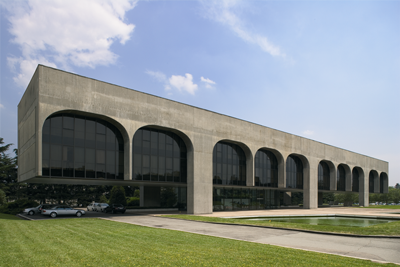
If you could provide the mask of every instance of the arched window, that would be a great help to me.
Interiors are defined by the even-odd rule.
[[[42,146],[42,175],[53,177],[84,178],[124,179],[124,144],[122,136],[115,126],[103,120],[88,117],[69,114],[58,114],[48,117],[43,125]]]
[[[370,171],[369,176],[369,193],[374,193],[375,179],[374,171]]]
[[[135,134],[133,140],[133,156],[132,163],[133,169],[132,171],[133,175],[132,179],[135,180],[151,181],[170,182],[186,183],[187,179],[187,151],[185,143],[179,136],[174,133],[166,131],[144,127],[138,130]]]
[[[357,169],[355,167],[352,172],[352,191],[355,192],[359,192],[359,173]]]
[[[265,150],[258,150],[255,157],[255,186],[278,187],[278,163],[277,159],[273,153],[269,151]]]
[[[303,189],[303,165],[301,160],[297,156],[291,155],[287,158],[286,165],[286,187],[288,188],[292,188]]]
[[[325,162],[321,161],[318,166],[318,189],[321,190],[330,190],[330,170],[328,164]]]
[[[341,165],[338,166],[337,175],[337,191],[345,191],[346,189],[346,173],[344,167]]]
[[[215,146],[213,152],[213,184],[234,185],[246,185],[246,158],[243,150],[237,145],[231,143],[223,142],[218,142]]]

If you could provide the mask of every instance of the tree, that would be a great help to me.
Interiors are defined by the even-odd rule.
[[[109,204],[115,204],[115,203],[124,205],[125,207],[126,205],[126,198],[125,191],[124,187],[120,186],[113,186],[110,193]]]
[[[166,188],[161,188],[161,206],[164,207],[173,207],[177,202],[177,196],[172,187],[164,187]]]
[[[0,206],[6,203],[6,196],[4,191],[0,189]]]
[[[8,200],[14,200],[19,198],[21,193],[22,193],[19,189],[25,185],[20,185],[17,181],[17,151],[18,150],[14,149],[15,157],[10,157],[7,152],[12,144],[4,145],[3,138],[0,137],[0,189],[4,191]]]

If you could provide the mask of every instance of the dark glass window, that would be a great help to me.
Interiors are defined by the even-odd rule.
[[[173,133],[161,130],[146,128],[141,128],[135,134],[133,140],[133,149],[132,168],[133,166],[132,179],[134,180],[161,181],[186,183],[187,179],[187,153],[186,146],[182,139],[177,135]]]
[[[385,185],[387,185],[387,177],[386,173],[381,173],[380,176],[380,193],[384,193],[385,190],[384,189]]]
[[[352,191],[355,192],[359,192],[359,173],[357,169],[355,167],[352,172]]]
[[[238,146],[234,144],[225,142],[218,142],[215,146],[213,152],[213,184],[236,185],[246,185],[246,158],[244,153],[242,149]]]
[[[370,171],[369,176],[369,193],[374,193],[374,187],[375,183],[374,182],[376,181],[374,181],[375,176],[373,172],[374,171]]]
[[[278,187],[278,162],[275,156],[272,152],[265,150],[260,150],[256,152],[255,161],[255,186]]]
[[[341,165],[338,166],[337,175],[337,191],[345,191],[346,189],[346,173],[344,167]]]
[[[303,189],[303,165],[301,160],[297,156],[291,155],[287,158],[286,165],[286,187],[288,188],[292,188]]]
[[[321,190],[330,190],[330,170],[328,164],[325,162],[321,161],[318,166],[318,189]]]
[[[46,119],[43,127],[42,166],[43,164],[42,176],[53,176],[73,178],[94,178],[123,179],[123,152],[124,148],[122,135],[114,126],[102,120],[68,114],[57,114]],[[120,173],[116,172],[119,166]]]

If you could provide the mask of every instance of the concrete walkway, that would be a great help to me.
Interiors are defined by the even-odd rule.
[[[348,237],[308,233],[285,230],[263,228],[234,225],[222,225],[200,222],[180,220],[147,215],[137,215],[131,216],[112,216],[104,219],[144,226],[181,231],[212,236],[240,240],[306,250],[372,260],[380,262],[390,262],[400,264],[400,239],[360,237]],[[320,213],[324,213],[319,209]],[[328,213],[332,213],[331,209]]]

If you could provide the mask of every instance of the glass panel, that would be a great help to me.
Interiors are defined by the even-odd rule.
[[[105,125],[99,122],[96,122],[96,133],[99,134],[105,135],[106,133],[106,129]]]
[[[96,163],[99,164],[105,164],[105,151],[103,150],[96,150]]]
[[[75,131],[84,132],[85,130],[85,120],[80,118],[75,118]]]
[[[63,119],[63,128],[65,129],[69,129],[73,130],[74,128],[74,118],[72,117],[64,116]]]
[[[63,143],[64,145],[73,146],[74,144],[74,132],[73,130],[65,129],[63,131]]]

